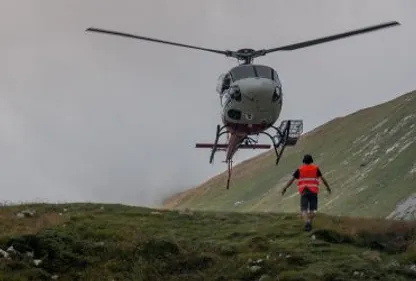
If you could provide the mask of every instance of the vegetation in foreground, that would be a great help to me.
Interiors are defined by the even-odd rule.
[[[237,213],[193,212],[157,210],[119,205],[77,204],[58,205],[36,204],[0,208],[1,233],[0,242],[0,280],[16,281],[27,280],[144,280],[243,280],[247,281],[258,280],[416,280],[416,223],[369,219],[358,219],[319,215],[315,223],[315,229],[309,233],[302,232],[302,223],[297,215],[264,213],[253,214]],[[22,210],[28,210],[23,218]]]

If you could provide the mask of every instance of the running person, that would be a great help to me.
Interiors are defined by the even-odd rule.
[[[293,173],[293,177],[286,185],[282,190],[282,196],[292,183],[297,180],[298,191],[300,195],[300,207],[305,223],[305,231],[310,231],[312,228],[312,221],[314,214],[318,208],[319,179],[321,179],[326,187],[328,192],[331,193],[331,190],[326,180],[323,176],[318,166],[313,164],[313,160],[312,155],[306,154],[303,159],[303,164]]]

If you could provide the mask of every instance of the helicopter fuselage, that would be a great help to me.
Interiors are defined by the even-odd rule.
[[[282,89],[280,81],[276,71],[272,68],[267,66],[254,64],[247,64],[232,68],[229,72],[220,76],[217,86],[217,91],[220,95],[221,109],[221,118],[223,123],[231,134],[243,137],[244,136],[257,134],[270,128],[278,119],[282,108]]]

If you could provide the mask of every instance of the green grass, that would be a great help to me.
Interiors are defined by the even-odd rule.
[[[11,245],[22,254],[12,255],[10,259],[0,259],[0,280],[16,281],[31,280],[51,280],[51,276],[57,275],[59,280],[98,280],[102,281],[151,280],[228,280],[309,280],[415,280],[416,272],[409,268],[416,263],[416,223],[358,218],[334,217],[321,214],[316,218],[314,231],[308,233],[302,232],[302,221],[297,215],[265,213],[187,212],[150,209],[117,205],[80,204],[50,205],[38,204],[24,206],[2,207],[0,211],[1,221],[0,249],[6,250]],[[27,208],[36,210],[35,217],[17,218],[16,212]],[[35,266],[31,258],[25,256],[25,252],[34,252],[34,259],[44,259],[40,265]],[[257,271],[253,261],[259,261]]]
[[[298,212],[298,196],[289,197],[297,191],[294,185],[283,198],[279,192],[292,173],[301,163],[302,155],[310,152],[333,188],[333,195],[327,196],[324,192],[320,198],[320,211],[326,214],[377,217],[386,217],[395,209],[397,202],[406,198],[415,192],[416,174],[411,175],[410,171],[416,164],[416,91],[401,96],[391,101],[372,107],[364,109],[344,117],[337,118],[317,128],[309,134],[302,136],[297,145],[286,149],[278,167],[276,168],[274,151],[270,151],[243,162],[234,168],[230,191],[225,189],[226,172],[195,188],[174,196],[165,201],[165,208],[187,208],[203,210],[242,211],[253,211]],[[234,205],[240,201],[244,201],[239,206]],[[388,154],[388,149],[392,149]]]

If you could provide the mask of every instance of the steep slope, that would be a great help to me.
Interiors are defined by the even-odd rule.
[[[300,163],[303,154],[311,153],[334,189],[333,195],[327,195],[325,191],[320,194],[320,211],[332,214],[363,216],[390,216],[396,218],[406,214],[407,218],[414,216],[414,209],[405,208],[412,201],[406,200],[411,194],[416,192],[416,90],[382,104],[361,110],[345,117],[335,119],[302,136],[296,147],[286,149],[278,168],[274,164],[274,152],[270,151],[237,165],[234,169],[231,190],[224,189],[225,173],[213,178],[195,188],[176,195],[165,201],[165,208],[186,208],[212,210],[298,212],[298,198],[294,184],[282,198],[280,190],[290,177],[293,171]],[[404,206],[395,206],[402,199]]]
[[[251,281],[256,280],[304,281],[329,280],[416,280],[416,223],[369,219],[356,219],[318,215],[315,222],[315,229],[310,233],[302,232],[302,223],[296,215],[282,214],[255,214],[204,212],[187,213],[117,205],[86,204],[36,205],[5,207],[0,208],[0,280],[15,281],[35,280],[40,281],[54,280],[65,281],[113,281],[135,280],[139,281],[160,280],[168,281],[233,280]],[[17,215],[26,213],[25,217]]]

